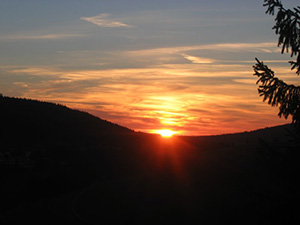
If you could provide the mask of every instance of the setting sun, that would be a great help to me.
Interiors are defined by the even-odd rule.
[[[178,132],[176,132],[171,130],[165,129],[161,130],[158,130],[154,132],[158,134],[159,134],[163,137],[171,137],[175,134]]]
[[[83,1],[78,1],[71,7],[66,3],[60,5],[58,0],[47,1],[47,4],[40,3],[36,14],[36,0],[26,0],[6,1],[0,0],[0,21],[7,21],[6,14],[13,15],[16,21],[22,21],[22,26],[18,23],[0,23],[0,49],[5,48],[5,53],[0,54],[0,93],[7,96],[32,99],[60,104],[89,113],[95,116],[138,132],[155,133],[167,137],[178,135],[199,136],[241,132],[279,125],[292,122],[290,117],[286,120],[277,116],[279,109],[264,103],[257,93],[257,79],[253,74],[253,66],[256,62],[255,57],[267,60],[273,70],[280,75],[287,74],[288,83],[298,84],[299,80],[290,69],[290,65],[278,59],[277,43],[272,33],[271,18],[265,20],[259,0],[253,1],[223,0],[213,1],[151,1],[141,0],[131,8],[132,0],[121,0],[122,4],[116,4],[112,1],[91,1],[90,5]],[[57,14],[54,20],[49,10],[53,10]],[[24,2],[17,5],[11,2]],[[219,12],[212,15],[211,10]],[[269,27],[269,36],[265,36]],[[258,24],[257,20],[266,24]],[[14,13],[20,8],[20,13]],[[222,29],[228,25],[229,29]]]

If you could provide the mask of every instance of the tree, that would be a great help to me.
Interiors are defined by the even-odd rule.
[[[300,86],[296,86],[292,84],[288,84],[276,77],[274,72],[266,65],[261,61],[256,58],[257,63],[253,67],[256,76],[258,76],[257,84],[259,84],[258,92],[260,96],[263,96],[263,101],[267,100],[269,105],[275,106],[279,106],[279,111],[278,115],[287,118],[288,116],[292,116],[292,121],[296,126],[299,133],[300,131]],[[264,0],[264,7],[267,7],[266,14],[274,15],[276,12],[275,24],[273,28],[278,36],[279,34],[278,43],[278,47],[282,48],[281,52],[282,54],[286,51],[292,57],[296,57],[296,61],[289,61],[292,70],[296,70],[296,74],[300,75],[300,5],[292,9],[285,9],[279,0]]]

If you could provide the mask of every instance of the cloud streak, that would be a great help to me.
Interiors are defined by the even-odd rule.
[[[248,65],[225,65],[219,64],[212,66],[208,64],[185,64],[175,65],[165,65],[159,68],[118,69],[102,70],[64,70],[39,67],[17,68],[9,67],[5,68],[7,76],[7,91],[3,89],[5,95],[11,89],[19,90],[19,97],[36,98],[42,100],[63,103],[70,107],[90,112],[102,118],[107,119],[135,130],[151,132],[151,130],[168,128],[175,129],[183,134],[217,134],[241,131],[258,128],[264,119],[264,126],[276,125],[280,122],[276,115],[276,109],[270,107],[261,101],[257,94],[255,79],[251,80],[253,72]],[[245,118],[252,118],[246,121]]]
[[[225,43],[213,44],[195,45],[187,46],[173,47],[157,48],[145,49],[133,51],[128,51],[128,53],[135,54],[155,54],[164,53],[171,54],[190,51],[201,50],[208,50],[229,51],[238,52],[242,51],[255,52],[268,52],[278,51],[277,44],[276,42],[263,42],[259,43]]]
[[[215,60],[207,58],[204,58],[193,56],[186,54],[182,54],[183,57],[188,60],[192,62],[192,63],[199,64],[207,64],[214,63],[215,61]]]
[[[77,37],[81,37],[85,35],[79,34],[46,34],[28,35],[21,34],[19,35],[12,35],[0,36],[0,40],[37,40],[48,40],[65,39]]]
[[[100,27],[106,27],[110,28],[123,27],[130,28],[134,27],[134,26],[126,24],[120,21],[116,20],[110,18],[111,15],[107,13],[103,13],[93,17],[81,17],[80,19],[94,24]]]

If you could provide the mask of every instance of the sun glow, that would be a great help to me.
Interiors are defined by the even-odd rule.
[[[161,136],[166,138],[171,137],[175,134],[178,132],[176,132],[171,130],[165,129],[161,130],[157,130],[153,132],[161,135]]]

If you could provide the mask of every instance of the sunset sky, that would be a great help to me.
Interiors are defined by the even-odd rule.
[[[263,102],[258,94],[252,67],[256,57],[264,61],[281,78],[290,83],[299,84],[298,79],[290,70],[288,54],[281,55],[277,43],[277,37],[272,29],[274,22],[274,17],[265,14],[262,0],[110,0],[0,0],[0,93],[6,96],[22,97],[59,103],[75,109],[79,109],[137,131],[151,132],[162,129],[169,129],[184,135],[202,135],[219,134],[246,131],[291,122],[277,116],[278,108],[272,107]],[[295,0],[283,1],[285,7],[295,7],[299,2]]]

